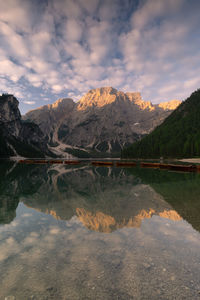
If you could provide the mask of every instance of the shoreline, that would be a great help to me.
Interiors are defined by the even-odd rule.
[[[190,158],[186,159],[181,159],[177,161],[179,161],[191,163],[199,163],[200,165],[200,158]]]

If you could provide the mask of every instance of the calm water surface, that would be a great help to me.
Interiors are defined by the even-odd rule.
[[[78,167],[73,167],[61,165],[48,166],[36,165],[20,165],[9,163],[1,163],[0,182],[0,299],[14,300],[41,299],[71,300],[80,299],[124,299],[200,299],[200,174],[171,172],[163,170],[154,170],[134,168],[125,169],[121,168],[93,167],[84,163]]]

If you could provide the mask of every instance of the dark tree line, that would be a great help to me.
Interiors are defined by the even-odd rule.
[[[138,142],[134,143],[130,147],[126,148],[122,151],[122,157],[137,158],[156,158],[163,157],[172,158],[176,157],[180,158],[185,157],[196,157],[200,156],[200,88],[190,96],[190,97],[180,104],[180,105],[171,115],[166,118],[164,122],[155,129],[148,135]]]

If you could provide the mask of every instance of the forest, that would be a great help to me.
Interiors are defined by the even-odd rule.
[[[179,158],[200,157],[200,88],[198,90],[192,93],[191,96],[181,103],[176,110],[165,119],[163,123],[156,128],[149,134],[139,141],[126,148],[123,149],[121,154],[122,158],[161,158],[159,157],[168,158]]]

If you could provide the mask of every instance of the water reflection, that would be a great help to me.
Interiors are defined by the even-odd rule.
[[[94,167],[86,165],[80,167],[28,165],[1,164],[0,193],[0,299],[18,299],[22,300],[33,299],[37,300],[54,299],[81,300],[90,299],[109,300],[118,299],[123,300],[142,299],[200,299],[200,282],[199,278],[200,260],[200,235],[192,226],[199,231],[200,194],[200,179],[198,174],[192,174],[172,173],[160,170],[152,170]]]
[[[150,218],[154,215],[158,215],[162,217],[177,221],[182,219],[178,212],[166,201],[161,190],[158,190],[154,184],[148,182],[141,172],[141,170],[135,169],[133,174],[129,171],[119,168],[91,167],[86,165],[79,168],[69,167],[60,165],[51,167],[36,165],[16,165],[13,169],[12,165],[2,173],[1,190],[2,198],[0,212],[0,223],[9,223],[14,219],[16,215],[15,211],[18,205],[19,201],[23,202],[26,206],[51,215],[59,220],[70,220],[75,214],[85,227],[91,230],[108,233],[120,228],[127,227],[140,227],[143,219]],[[150,179],[154,178],[150,175]]]

